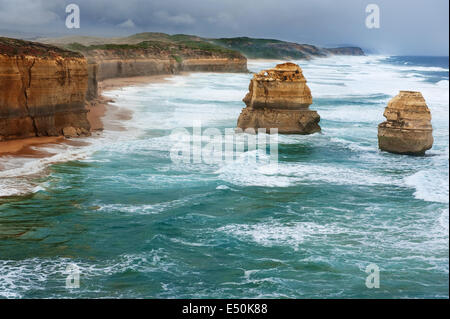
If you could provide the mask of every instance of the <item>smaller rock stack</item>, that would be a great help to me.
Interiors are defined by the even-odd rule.
[[[378,127],[378,141],[380,149],[386,151],[399,154],[424,155],[425,151],[432,147],[433,141],[431,119],[431,114],[421,93],[410,91],[400,91],[398,95],[391,99],[385,109],[384,115],[388,121],[380,123]]]
[[[249,86],[249,91],[243,100],[247,106],[242,111],[238,120],[237,127],[243,129],[252,128],[256,131],[260,128],[265,128],[268,134],[271,128],[278,128],[278,133],[285,134],[312,134],[321,130],[319,125],[320,117],[316,111],[309,110],[309,106],[312,102],[311,92],[299,66],[293,63],[278,64],[274,69],[264,70],[254,75]]]

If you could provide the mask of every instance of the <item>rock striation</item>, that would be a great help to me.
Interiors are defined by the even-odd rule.
[[[321,130],[319,125],[320,117],[316,111],[309,110],[309,106],[312,102],[311,92],[299,66],[293,63],[278,64],[274,69],[264,70],[254,75],[249,86],[249,91],[243,100],[247,106],[242,111],[238,120],[237,127],[243,129],[252,128],[256,131],[260,128],[265,128],[268,134],[271,128],[278,128],[278,133],[285,134],[312,134]]]
[[[423,155],[426,151],[432,147],[433,141],[431,119],[431,114],[423,97],[420,92],[406,91],[400,91],[399,94],[390,100],[384,112],[387,121],[380,123],[378,127],[378,143],[381,150],[400,154]]]
[[[98,83],[106,79],[130,77],[160,75],[169,75],[178,74],[182,72],[243,72],[247,71],[247,62],[245,58],[230,58],[216,57],[202,58],[198,57],[186,58],[181,61],[169,56],[148,56],[144,54],[138,57],[127,56],[118,56],[113,52],[97,52],[87,56],[89,64],[88,71],[88,86],[87,99],[90,100],[98,96]],[[129,52],[132,56],[137,52]]]
[[[81,54],[38,43],[0,37],[0,141],[5,140],[41,136],[53,136],[66,135],[70,136],[89,135],[90,126],[86,116],[87,111],[84,105],[87,86],[87,61]]]

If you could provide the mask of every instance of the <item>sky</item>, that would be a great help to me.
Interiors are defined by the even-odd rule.
[[[370,53],[379,54],[414,55],[449,55],[449,0],[443,0],[313,0],[70,0],[0,0],[0,35],[25,38],[35,36],[89,35],[96,36],[123,36],[146,31],[156,32],[193,34],[206,37],[227,37],[244,36],[264,38],[271,38],[326,47],[346,46],[350,45],[361,47]],[[64,8],[72,2],[80,7],[80,29],[68,29],[65,24],[67,14]],[[370,4],[376,4],[379,8],[379,28],[367,28],[365,21],[368,15],[365,8]]]

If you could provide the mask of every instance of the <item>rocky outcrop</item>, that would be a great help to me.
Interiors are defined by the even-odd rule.
[[[265,128],[268,134],[271,128],[278,128],[278,133],[285,134],[312,134],[321,130],[319,125],[320,117],[316,111],[309,110],[309,106],[312,102],[311,92],[299,66],[293,63],[285,63],[283,64],[278,64],[275,68],[262,71],[254,75],[249,86],[249,91],[243,100],[247,106],[242,111],[238,120],[237,127],[243,129],[252,128],[256,131],[260,128]]]
[[[88,135],[90,126],[86,116],[87,111],[84,106],[87,83],[87,61],[81,54],[38,43],[6,38],[0,38],[0,141],[4,140],[40,136],[58,136],[66,133],[72,136],[77,135]]]
[[[378,141],[380,149],[389,152],[402,154],[423,155],[426,151],[432,147],[433,141],[431,119],[431,114],[421,93],[410,91],[400,91],[400,93],[391,100],[390,100],[383,114],[388,120],[378,125]]]

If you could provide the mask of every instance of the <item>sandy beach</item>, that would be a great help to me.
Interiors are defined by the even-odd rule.
[[[0,142],[0,155],[12,155],[12,154],[20,156],[31,156],[35,153],[30,147],[32,146],[54,144],[52,143],[59,143],[63,141],[64,137],[60,136],[58,137],[34,137],[22,139]]]
[[[98,91],[99,97],[92,101],[86,102],[86,107],[89,111],[87,117],[91,125],[91,132],[98,132],[104,129],[113,130],[125,130],[123,126],[117,125],[117,121],[123,121],[130,120],[132,116],[132,112],[127,109],[123,109],[119,107],[109,104],[112,100],[103,96],[102,92],[129,86],[144,85],[163,81],[172,75],[155,75],[153,76],[147,76],[124,78],[117,78],[104,80],[98,84]],[[47,154],[39,150],[39,146],[46,146],[50,144],[61,143],[67,143],[71,145],[83,145],[86,143],[77,142],[76,139],[68,139],[62,136],[52,136],[48,137],[34,137],[0,142],[0,156],[10,156],[43,157]]]

